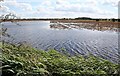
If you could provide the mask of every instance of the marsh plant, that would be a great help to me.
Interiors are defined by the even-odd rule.
[[[94,55],[89,55],[88,57],[84,57],[80,55],[74,56],[67,55],[59,52],[53,49],[49,50],[50,51],[38,50],[27,45],[17,46],[13,44],[5,43],[1,46],[0,47],[2,48],[2,52],[3,52],[2,58],[0,58],[2,62],[2,66],[1,66],[3,74],[2,76],[25,76],[23,75],[29,76],[27,75],[34,76],[32,75],[37,76],[71,76],[71,75],[74,76],[78,75],[81,76],[87,76],[91,75],[98,76],[102,75],[107,76],[113,75],[113,74],[117,75],[118,73],[118,64],[113,63],[98,57],[92,56]]]

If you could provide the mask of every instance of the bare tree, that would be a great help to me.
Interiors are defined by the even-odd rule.
[[[19,19],[21,17],[17,17],[15,14],[9,13],[5,15],[1,15],[0,18],[1,22],[0,20],[0,25],[4,26],[2,23],[2,21],[9,20],[13,23],[15,23],[17,25],[21,25],[16,22],[14,22],[14,19]],[[0,34],[1,36],[5,36],[10,37],[10,36],[7,32],[7,28],[0,28]]]
[[[4,21],[7,20],[14,21],[12,20],[17,19],[21,18],[16,15],[12,13],[7,13],[9,14],[2,15],[1,14],[0,19]]]

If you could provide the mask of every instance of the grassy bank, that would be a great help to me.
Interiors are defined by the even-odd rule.
[[[1,69],[2,67],[3,76],[12,76],[16,75],[21,76],[90,76],[88,75],[95,76],[109,76],[113,74],[118,74],[117,69],[118,71],[118,65],[116,64],[114,64],[106,60],[96,57],[95,57],[91,55],[89,57],[75,56],[71,56],[63,54],[60,53],[55,50],[44,51],[35,49],[29,46],[24,45],[18,46],[16,46],[12,44],[4,43],[6,44],[0,45],[0,46],[2,50],[2,57],[0,59],[2,60],[2,64]]]

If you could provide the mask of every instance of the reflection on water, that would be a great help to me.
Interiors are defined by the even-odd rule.
[[[11,36],[13,38],[3,37],[4,40],[9,42],[16,43],[16,44],[20,42],[26,42],[36,48],[45,50],[54,49],[59,50],[57,51],[63,52],[63,48],[65,50],[72,55],[78,53],[82,55],[86,55],[91,53],[95,55],[95,56],[99,56],[103,58],[107,59],[114,62],[117,62],[118,56],[118,39],[117,30],[116,28],[108,27],[102,27],[99,25],[92,25],[85,23],[87,24],[79,23],[51,23],[48,21],[22,21],[17,23],[22,26],[19,26],[14,23],[8,22],[1,23],[4,24],[3,28],[8,28],[7,32],[8,32]],[[108,30],[113,30],[110,32],[106,30]],[[98,30],[102,30],[103,31],[98,31]],[[61,30],[58,30],[59,29]]]

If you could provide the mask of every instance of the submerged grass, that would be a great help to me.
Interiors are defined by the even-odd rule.
[[[2,50],[2,57],[0,58],[2,62],[2,66],[0,68],[2,68],[2,76],[91,76],[89,75],[94,76],[109,76],[115,74],[117,76],[118,72],[118,64],[115,64],[103,59],[91,55],[88,57],[84,57],[80,55],[75,56],[71,56],[63,54],[55,50],[44,51],[42,50],[38,50],[29,46],[24,45],[18,46],[17,46],[13,44],[3,43],[5,44],[1,45],[0,46]]]

